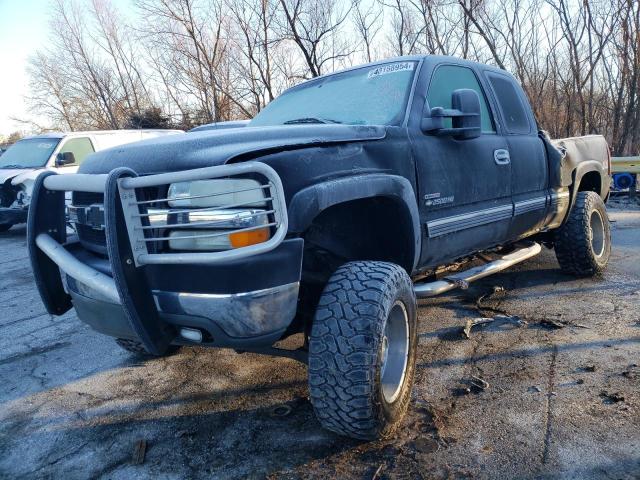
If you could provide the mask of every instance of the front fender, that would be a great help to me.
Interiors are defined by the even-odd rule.
[[[385,197],[396,201],[399,206],[405,210],[411,220],[414,251],[413,270],[417,265],[421,249],[421,232],[419,214],[415,193],[410,181],[401,176],[385,174],[367,174],[335,179],[319,183],[303,189],[293,195],[288,207],[289,225],[289,233],[302,233],[308,228],[316,217],[324,210],[335,205],[350,201],[378,197]]]

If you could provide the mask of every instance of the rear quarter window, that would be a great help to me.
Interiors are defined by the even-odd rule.
[[[499,105],[505,125],[506,131],[512,134],[529,134],[531,131],[531,127],[525,107],[522,98],[511,79],[498,74],[487,74],[490,83]]]

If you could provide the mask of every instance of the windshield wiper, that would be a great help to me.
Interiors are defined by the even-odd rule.
[[[26,168],[22,165],[16,165],[8,164],[10,165],[6,165],[0,166],[0,169],[22,169]]]
[[[330,124],[328,123],[338,124],[343,123],[336,120],[328,119],[317,117],[305,117],[289,120],[284,122],[285,125],[294,124]]]

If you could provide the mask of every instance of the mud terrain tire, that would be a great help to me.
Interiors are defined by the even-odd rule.
[[[118,345],[125,350],[139,357],[151,358],[168,356],[178,351],[179,347],[175,346],[169,346],[165,354],[158,356],[152,354],[148,352],[142,343],[134,340],[116,338],[115,340]]]
[[[589,191],[577,193],[576,201],[566,222],[556,232],[554,245],[556,256],[561,268],[564,272],[577,276],[592,276],[602,273],[606,267],[611,253],[610,225],[605,205],[597,193]]]
[[[396,264],[374,261],[358,261],[345,264],[333,274],[324,289],[317,308],[309,339],[309,382],[310,398],[316,415],[323,427],[339,434],[360,439],[389,438],[398,427],[409,405],[415,369],[417,338],[417,310],[413,284],[405,271]]]

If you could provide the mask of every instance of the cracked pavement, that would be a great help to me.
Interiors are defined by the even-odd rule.
[[[47,315],[39,300],[27,260],[24,228],[15,227],[0,237],[0,371],[0,478],[9,478],[337,478],[640,478],[640,209],[612,209],[614,247],[610,267],[602,279],[577,279],[561,274],[551,250],[508,271],[434,299],[420,301],[420,342],[416,383],[411,408],[396,439],[365,443],[338,437],[321,429],[307,400],[306,369],[293,360],[187,347],[169,358],[140,361],[77,320],[72,310],[60,318]],[[460,332],[469,318],[517,315],[523,322],[501,319],[473,328],[470,339],[464,339]],[[146,457],[140,466],[131,461],[137,441],[146,440]],[[473,376],[488,382],[487,388],[468,387]]]

